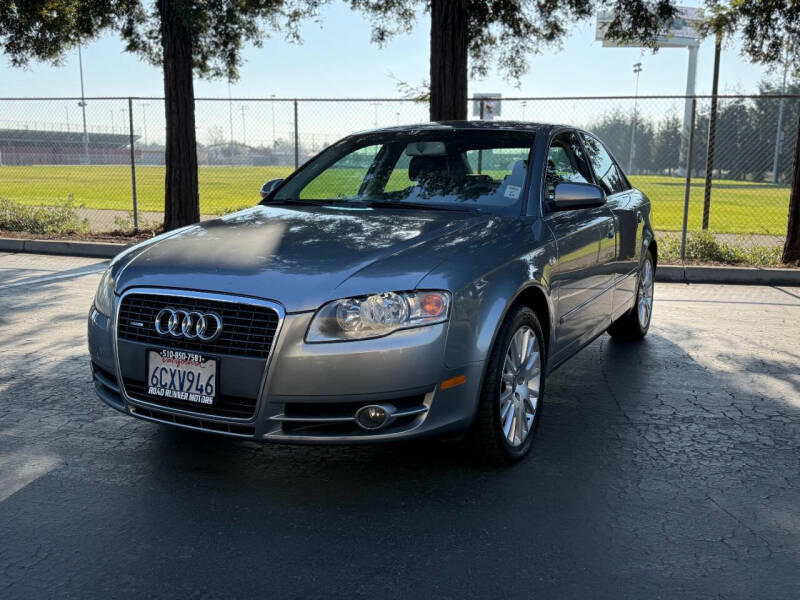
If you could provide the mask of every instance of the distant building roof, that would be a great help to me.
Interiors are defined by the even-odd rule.
[[[27,144],[40,144],[70,146],[83,146],[83,131],[55,131],[24,129],[0,129],[0,144],[6,143]],[[129,146],[130,141],[129,134],[99,133],[88,133],[89,146],[97,146],[120,148]],[[140,137],[134,134],[134,140]]]

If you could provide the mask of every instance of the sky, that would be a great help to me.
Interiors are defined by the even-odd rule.
[[[341,3],[332,3],[323,10],[319,23],[308,22],[301,28],[302,44],[289,43],[279,33],[266,40],[261,48],[246,47],[240,80],[231,86],[232,97],[250,98],[275,96],[285,98],[399,97],[397,79],[416,85],[428,78],[429,16],[422,14],[413,33],[397,36],[382,49],[370,42],[370,24],[361,14],[350,10]],[[686,89],[687,49],[662,49],[657,53],[631,48],[604,48],[595,40],[594,21],[576,25],[561,46],[530,57],[528,72],[517,82],[507,82],[494,70],[485,79],[470,80],[470,93],[493,92],[509,97],[629,95],[634,93],[633,62],[643,63],[639,83],[639,95],[683,94]],[[113,33],[85,45],[82,52],[86,96],[163,96],[162,71],[123,51],[123,43]],[[73,50],[59,67],[37,62],[25,70],[12,68],[7,60],[0,64],[0,97],[80,96],[80,85],[77,52]],[[274,119],[267,109],[251,104],[235,120],[231,116],[242,107],[231,107],[231,115],[221,106],[209,110],[207,136],[220,129],[235,129],[237,138],[246,136],[246,119],[251,118],[250,138],[271,138],[270,122],[276,119],[279,138],[290,115],[288,102]],[[750,64],[739,54],[740,46],[736,39],[723,50],[720,73],[720,93],[755,93],[762,78],[777,80],[777,73],[769,73],[763,66]],[[77,108],[36,105],[36,110],[5,102],[0,105],[0,120],[78,120]],[[700,46],[695,93],[710,94],[714,49],[712,40],[707,40]],[[382,124],[395,119],[395,106],[375,107],[376,118],[364,104],[358,111],[362,120],[344,125],[342,129],[371,126],[372,119]],[[94,121],[99,129],[120,128],[125,115],[125,105],[95,108]],[[195,96],[228,98],[228,82],[196,80]],[[305,121],[322,136],[327,133],[326,123],[340,114],[331,108],[319,106],[314,117],[310,111]],[[160,129],[160,108],[142,106],[153,132]],[[404,110],[396,119],[416,120],[416,115]]]

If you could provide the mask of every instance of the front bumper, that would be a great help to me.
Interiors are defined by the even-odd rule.
[[[219,355],[221,392],[231,397],[244,399],[248,394],[254,407],[251,414],[239,414],[231,411],[201,412],[193,404],[172,402],[166,405],[137,393],[136,382],[144,377],[145,352],[154,344],[117,339],[115,322],[92,309],[89,318],[89,345],[94,382],[99,397],[116,410],[146,420],[242,438],[283,443],[353,443],[385,441],[448,433],[467,429],[476,410],[483,363],[467,364],[457,369],[444,366],[447,323],[397,332],[383,338],[359,341],[308,344],[303,340],[313,313],[281,314],[281,321],[269,358],[262,360],[231,355]],[[395,405],[398,412],[393,422],[383,429],[373,432],[359,428],[353,417],[361,406],[376,403]],[[440,382],[461,375],[467,376],[463,384],[443,390]]]

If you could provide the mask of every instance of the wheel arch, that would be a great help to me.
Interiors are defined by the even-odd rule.
[[[654,270],[657,266],[658,262],[658,246],[657,242],[653,236],[648,245],[646,249],[650,251],[653,258],[653,263]]]
[[[501,328],[514,306],[524,306],[530,308],[538,318],[545,340],[545,362],[544,369],[550,356],[550,342],[554,336],[553,316],[554,312],[549,291],[541,282],[531,282],[518,290],[506,305],[494,324],[494,329],[489,347],[489,353],[494,346]],[[481,375],[481,384],[479,389],[483,389],[484,383],[487,375],[488,359],[489,354],[487,352],[487,359],[484,363]],[[476,402],[475,411],[479,408]]]
[[[550,344],[553,328],[551,304],[546,293],[543,288],[537,285],[529,285],[521,290],[513,300],[506,311],[506,315],[513,305],[522,305],[531,309],[537,317],[540,323],[544,337],[546,355],[549,356]],[[502,322],[498,326],[498,331]]]
[[[539,319],[544,337],[546,355],[548,358],[551,345],[551,341],[554,337],[554,325],[553,318],[554,312],[549,291],[541,284],[537,282],[531,282],[518,290],[506,305],[494,324],[494,329],[488,349],[490,353],[496,342],[499,332],[509,313],[514,306],[520,305],[530,308]]]

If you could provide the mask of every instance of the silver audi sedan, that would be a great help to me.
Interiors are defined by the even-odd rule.
[[[528,453],[542,412],[546,377],[604,331],[621,340],[641,340],[650,325],[657,254],[647,198],[630,183],[601,140],[573,127],[509,122],[450,122],[382,129],[351,135],[324,150],[287,178],[264,184],[257,207],[160,235],[117,256],[103,275],[89,317],[89,347],[96,392],[109,406],[139,419],[239,438],[286,443],[351,443],[387,441],[424,436],[464,435],[471,446],[493,461],[507,464]]]

